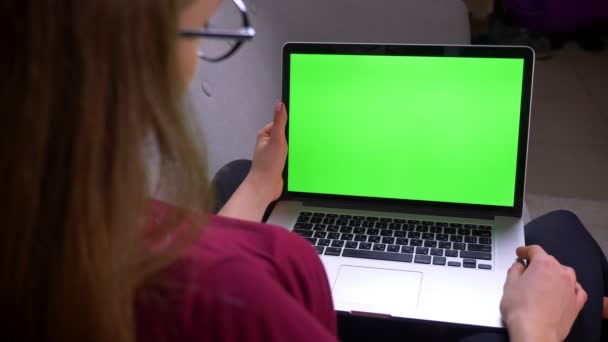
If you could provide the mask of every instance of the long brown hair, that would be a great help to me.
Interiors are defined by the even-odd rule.
[[[0,56],[0,99],[3,109],[0,137],[0,179],[2,190],[0,197],[0,303],[2,340],[68,341],[132,341],[134,337],[133,301],[135,291],[168,262],[167,255],[148,255],[143,244],[143,218],[147,200],[156,187],[151,170],[159,169],[164,190],[182,206],[202,208],[203,203],[209,205],[205,163],[201,157],[202,151],[182,109],[184,86],[179,76],[176,49],[178,15],[184,4],[183,0],[19,0],[0,3],[0,42],[5,46]],[[151,151],[155,158],[146,158],[144,150]]]

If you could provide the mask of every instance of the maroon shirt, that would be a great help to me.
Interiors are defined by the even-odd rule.
[[[336,319],[327,278],[320,260],[310,243],[296,235],[280,227],[213,216],[201,237],[183,258],[161,273],[166,285],[152,295],[139,296],[136,305],[137,340],[144,342],[169,341],[287,341],[291,342],[336,341]],[[153,201],[151,214],[156,215],[170,207],[162,202]]]

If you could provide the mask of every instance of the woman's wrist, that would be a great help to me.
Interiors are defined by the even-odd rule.
[[[259,205],[263,206],[265,209],[274,199],[274,195],[266,182],[259,177],[257,178],[255,174],[249,173],[243,181],[242,186],[247,188],[247,192],[252,194],[256,199]]]
[[[522,318],[506,321],[506,322],[510,339],[513,342],[560,342],[556,335],[556,333],[536,322]]]

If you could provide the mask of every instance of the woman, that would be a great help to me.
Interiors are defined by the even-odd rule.
[[[336,321],[327,280],[318,257],[306,241],[282,229],[251,222],[260,220],[267,205],[280,194],[286,151],[284,131],[287,115],[284,104],[276,104],[274,121],[259,132],[251,169],[217,216],[204,215],[211,205],[209,186],[203,174],[206,167],[182,109],[183,95],[197,67],[197,53],[203,28],[218,4],[218,0],[103,0],[25,1],[3,2],[0,13],[4,27],[0,34],[7,50],[0,57],[3,78],[0,94],[5,110],[1,149],[3,187],[0,244],[0,276],[4,341],[217,341],[336,341]],[[564,340],[587,297],[571,268],[563,266],[537,246],[518,249],[517,254],[529,262],[527,270],[518,262],[510,270],[501,307],[512,340]],[[594,262],[594,268],[585,273],[600,276],[601,259],[588,247],[584,260]],[[585,306],[596,310],[602,294],[594,292]],[[178,206],[148,199],[160,194]],[[580,236],[589,236],[571,219]],[[583,247],[594,246],[591,239]],[[594,310],[588,317],[600,316]]]

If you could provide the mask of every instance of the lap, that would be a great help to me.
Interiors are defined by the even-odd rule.
[[[608,264],[599,246],[583,225],[576,215],[567,211],[562,210],[549,213],[530,222],[525,228],[526,245],[536,244],[541,246],[563,264],[575,269],[577,278],[590,297],[574,325],[568,340],[577,341],[596,341],[600,339],[602,324],[601,314],[603,296],[608,293]],[[478,329],[463,327],[445,327],[438,329],[435,323],[431,329],[427,324],[419,323],[372,320],[352,317],[342,316],[338,323],[342,341],[370,340],[369,338],[382,336],[384,341],[410,339],[414,336],[440,335],[443,340],[459,340],[468,342],[481,341],[499,341],[508,340],[506,333],[489,331],[482,334],[474,334]],[[216,213],[222,207],[238,187],[249,171],[252,162],[248,160],[237,160],[226,165],[217,173],[212,182],[216,193],[217,202]]]

